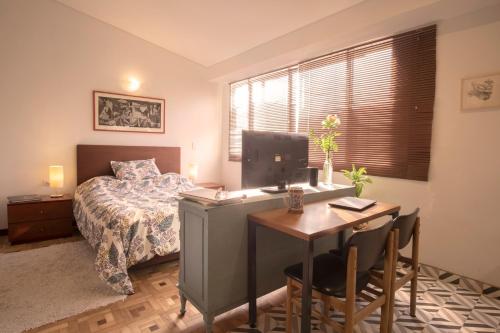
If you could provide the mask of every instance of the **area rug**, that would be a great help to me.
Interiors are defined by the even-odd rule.
[[[417,295],[417,309],[415,318],[409,315],[410,287],[409,283],[396,292],[396,297],[392,333],[407,333],[411,332],[432,333],[446,332],[453,333],[466,333],[483,332],[500,333],[500,300],[498,289],[490,286],[484,288],[476,288],[468,282],[456,276],[450,280],[451,273],[441,272],[429,266],[422,266],[419,275]],[[254,330],[247,325],[243,325],[230,331],[236,333],[257,333],[284,332],[286,327],[286,311],[284,305],[270,308],[258,318],[258,327]],[[359,333],[372,333],[379,332],[380,316],[380,309],[367,317],[355,327],[354,332]],[[311,332],[316,333],[325,332],[318,318],[313,317],[311,321]],[[343,324],[344,315],[336,311],[331,311],[329,317]],[[294,333],[299,332],[300,318],[294,317],[291,328]],[[321,301],[313,301],[313,305],[319,311],[322,306]],[[357,307],[365,306],[367,302],[358,298]],[[326,333],[333,333],[332,328],[326,327]]]
[[[125,299],[125,296],[117,294],[102,281],[98,277],[94,267],[95,254],[86,241],[69,242],[37,249],[5,254],[0,254],[0,332],[5,333],[21,332],[28,329],[38,327],[58,320]]]

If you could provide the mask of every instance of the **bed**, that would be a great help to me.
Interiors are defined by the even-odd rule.
[[[128,269],[132,266],[151,261],[164,261],[178,258],[179,240],[178,192],[194,188],[193,184],[180,175],[180,147],[105,146],[97,145],[77,145],[77,180],[78,186],[75,192],[73,210],[77,225],[83,236],[96,251],[95,268],[100,278],[116,291],[123,294],[133,294],[134,290],[128,274]],[[109,161],[145,160],[154,158],[161,175],[139,180],[120,180],[114,177]]]

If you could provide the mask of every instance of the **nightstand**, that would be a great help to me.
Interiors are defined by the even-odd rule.
[[[50,196],[42,196],[40,201],[31,202],[13,203],[9,202],[7,206],[8,218],[8,238],[11,243],[19,243],[42,240],[64,237],[72,235],[73,227],[72,196],[67,194],[60,198],[50,198]]]
[[[196,186],[202,187],[204,188],[218,190],[219,188],[223,188],[221,189],[225,190],[225,185],[213,182],[205,182],[201,183],[195,183]]]

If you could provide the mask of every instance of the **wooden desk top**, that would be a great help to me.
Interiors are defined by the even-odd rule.
[[[333,199],[329,199],[310,203],[304,205],[304,214],[298,214],[289,213],[287,208],[278,209],[249,214],[248,217],[249,221],[284,233],[294,237],[306,240],[312,240],[317,239],[329,234],[334,234],[362,223],[387,215],[398,212],[401,206],[388,203],[378,202],[373,206],[361,212],[337,208],[333,208],[328,205]]]

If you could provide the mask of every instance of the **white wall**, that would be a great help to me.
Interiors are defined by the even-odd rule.
[[[485,22],[481,24],[481,15],[473,15],[440,23],[437,44],[437,82],[429,182],[373,177],[375,183],[366,189],[365,196],[401,204],[405,213],[417,207],[421,207],[422,227],[421,258],[423,262],[495,285],[500,287],[500,243],[498,239],[500,232],[500,220],[496,203],[500,197],[500,117],[500,109],[463,112],[460,108],[460,86],[462,78],[489,73],[500,72],[500,44],[497,39],[500,34],[500,21],[492,19],[490,13],[484,13]],[[230,188],[240,188],[240,163],[227,162],[229,98],[227,84],[220,84],[219,93],[222,109],[223,139],[222,166],[223,180]],[[252,70],[257,73],[270,69],[263,63],[260,69],[253,66]],[[346,182],[342,175],[335,173],[335,182]]]
[[[216,85],[206,80],[206,69],[160,48],[94,19],[79,13],[54,1],[0,0],[0,94],[1,108],[0,155],[2,160],[0,168],[0,229],[6,228],[6,196],[33,193],[49,193],[50,189],[42,183],[48,179],[48,164],[64,164],[66,181],[65,192],[73,192],[76,182],[76,144],[91,144],[182,146],[182,172],[186,174],[188,162],[194,161],[200,162],[199,179],[218,181],[220,177],[221,124],[216,95]],[[143,82],[141,89],[133,94],[164,98],[166,102],[166,134],[153,134],[102,132],[93,131],[92,90],[101,90],[126,93],[122,86],[128,75],[133,75]],[[191,150],[194,141],[195,151]]]

